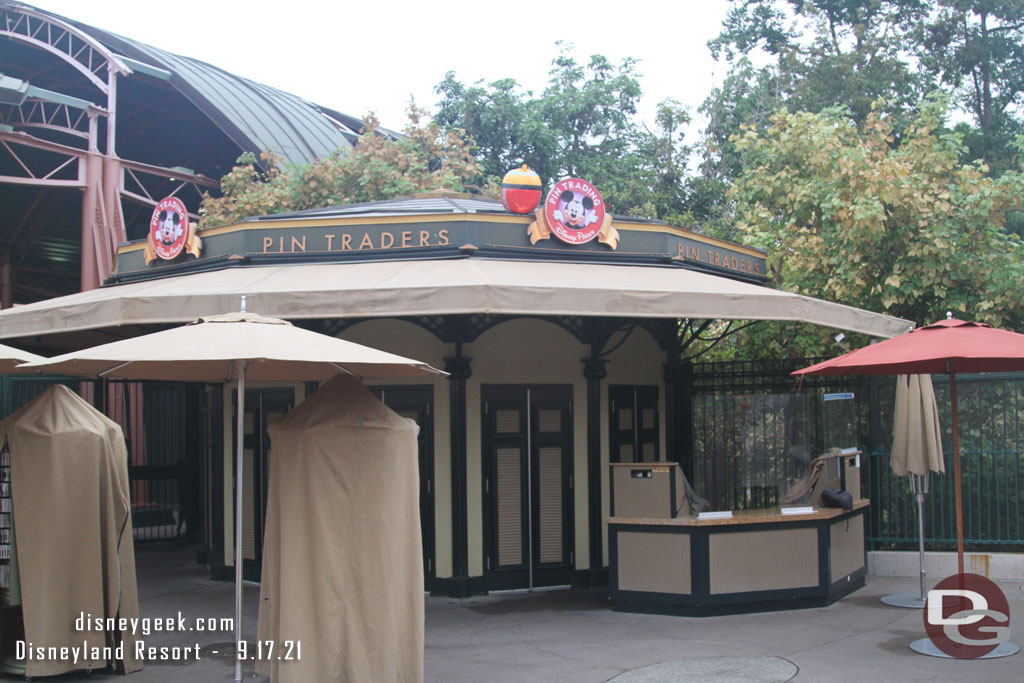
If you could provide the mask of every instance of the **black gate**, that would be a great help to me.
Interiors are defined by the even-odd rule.
[[[205,395],[200,384],[83,380],[67,378],[10,375],[0,377],[0,415],[5,417],[27,404],[54,384],[64,384],[99,408],[122,427],[127,447],[133,529],[136,541],[181,539],[198,540],[203,526],[203,511],[198,494],[203,488],[206,474],[205,461],[206,446],[200,422]]]

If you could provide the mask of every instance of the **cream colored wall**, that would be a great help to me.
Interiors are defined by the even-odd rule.
[[[483,575],[483,544],[481,384],[560,384],[572,386],[575,537],[575,568],[589,569],[588,489],[586,425],[587,419],[586,385],[582,360],[589,355],[589,347],[553,323],[531,319],[517,319],[497,325],[463,348],[463,355],[471,359],[472,374],[467,383],[467,471],[469,576]],[[664,353],[650,334],[638,327],[623,345],[609,356],[607,377],[601,384],[601,440],[602,518],[609,514],[608,384],[653,385],[659,386],[660,454],[665,457],[665,403],[663,373]],[[452,551],[450,409],[449,380],[443,376],[424,379],[366,380],[368,384],[428,384],[434,387],[434,459],[436,574],[440,579],[452,576]],[[443,370],[445,358],[454,355],[454,345],[444,343],[422,327],[403,321],[387,319],[362,322],[343,331],[342,338],[418,360]],[[224,512],[225,564],[233,567],[233,476],[233,455],[232,402],[236,386],[232,383],[223,392],[224,454]],[[248,383],[247,388],[294,386],[297,403],[305,397],[303,384]],[[604,564],[608,562],[607,526],[602,524]]]
[[[481,384],[555,384],[572,385],[575,530],[575,566],[580,569],[589,567],[589,539],[587,525],[586,412],[586,381],[583,376],[582,359],[589,355],[588,348],[555,324],[535,319],[517,319],[502,323],[487,331],[471,344],[464,344],[463,355],[471,359],[472,374],[467,383],[467,460],[469,555],[469,576],[483,575],[482,437],[481,432]]]
[[[224,446],[223,457],[224,486],[223,491],[224,513],[224,562],[226,566],[234,567],[234,476],[235,471],[234,456],[235,449],[234,413],[233,400],[237,393],[237,380],[225,385],[222,395],[223,442]],[[296,406],[305,398],[305,383],[282,383],[252,382],[246,381],[246,391],[254,389],[292,387],[294,392]],[[252,476],[252,472],[247,472],[242,475],[247,478]]]
[[[637,327],[621,346],[608,356],[607,377],[601,382],[601,461],[602,483],[602,520],[610,514],[609,441],[609,385],[645,385],[658,387],[659,430],[659,458],[664,460],[666,451],[665,434],[666,423],[664,374],[665,354],[653,336],[645,329]],[[604,566],[608,566],[608,537],[607,524],[602,523],[602,547]],[[610,340],[607,347],[611,348],[623,338],[620,333]]]
[[[448,377],[439,375],[428,378],[385,380],[365,379],[367,385],[428,385],[433,387],[434,475],[435,553],[437,578],[452,577],[452,534],[450,403],[450,390]],[[347,328],[340,336],[347,340],[427,363],[438,369],[444,369],[444,358],[454,355],[454,345],[444,343],[426,329],[408,322],[390,319],[365,321]]]

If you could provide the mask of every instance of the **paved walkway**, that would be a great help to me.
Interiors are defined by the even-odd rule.
[[[464,600],[427,597],[425,669],[427,681],[440,683],[477,682],[592,682],[639,683],[700,681],[704,683],[839,682],[926,681],[930,683],[975,681],[1020,683],[1024,678],[1024,654],[998,660],[978,661],[945,660],[917,655],[908,649],[909,642],[924,636],[921,611],[887,607],[878,601],[883,594],[916,590],[916,580],[869,578],[867,586],[829,608],[698,619],[613,612],[605,591],[595,590],[483,596]],[[189,624],[193,618],[228,617],[233,614],[233,585],[209,581],[205,568],[196,565],[190,548],[141,544],[137,552],[142,617],[175,617],[180,610]],[[144,638],[148,647],[200,645],[199,661],[153,662],[127,679],[103,672],[90,679],[197,683],[232,680],[231,631],[154,633]],[[1017,583],[1000,583],[1011,606],[1012,642],[1024,645],[1024,594]],[[254,640],[259,586],[245,585],[244,635]],[[262,683],[268,679],[254,676],[248,664],[246,680]]]

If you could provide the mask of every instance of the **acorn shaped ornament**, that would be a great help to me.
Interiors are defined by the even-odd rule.
[[[531,214],[540,202],[542,189],[540,176],[525,164],[521,168],[510,170],[503,178],[501,190],[501,201],[506,210],[519,214]]]

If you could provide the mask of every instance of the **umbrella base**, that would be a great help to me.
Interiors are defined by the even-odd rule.
[[[897,607],[917,609],[923,609],[926,603],[926,599],[921,599],[919,593],[904,593],[888,595],[881,598],[881,602],[887,605]]]
[[[942,658],[955,659],[938,648],[934,644],[929,638],[924,638],[911,642],[910,649],[919,654]],[[1005,642],[998,645],[994,650],[976,659],[989,659],[1005,657],[1015,655],[1020,651],[1020,647],[1013,643]]]

